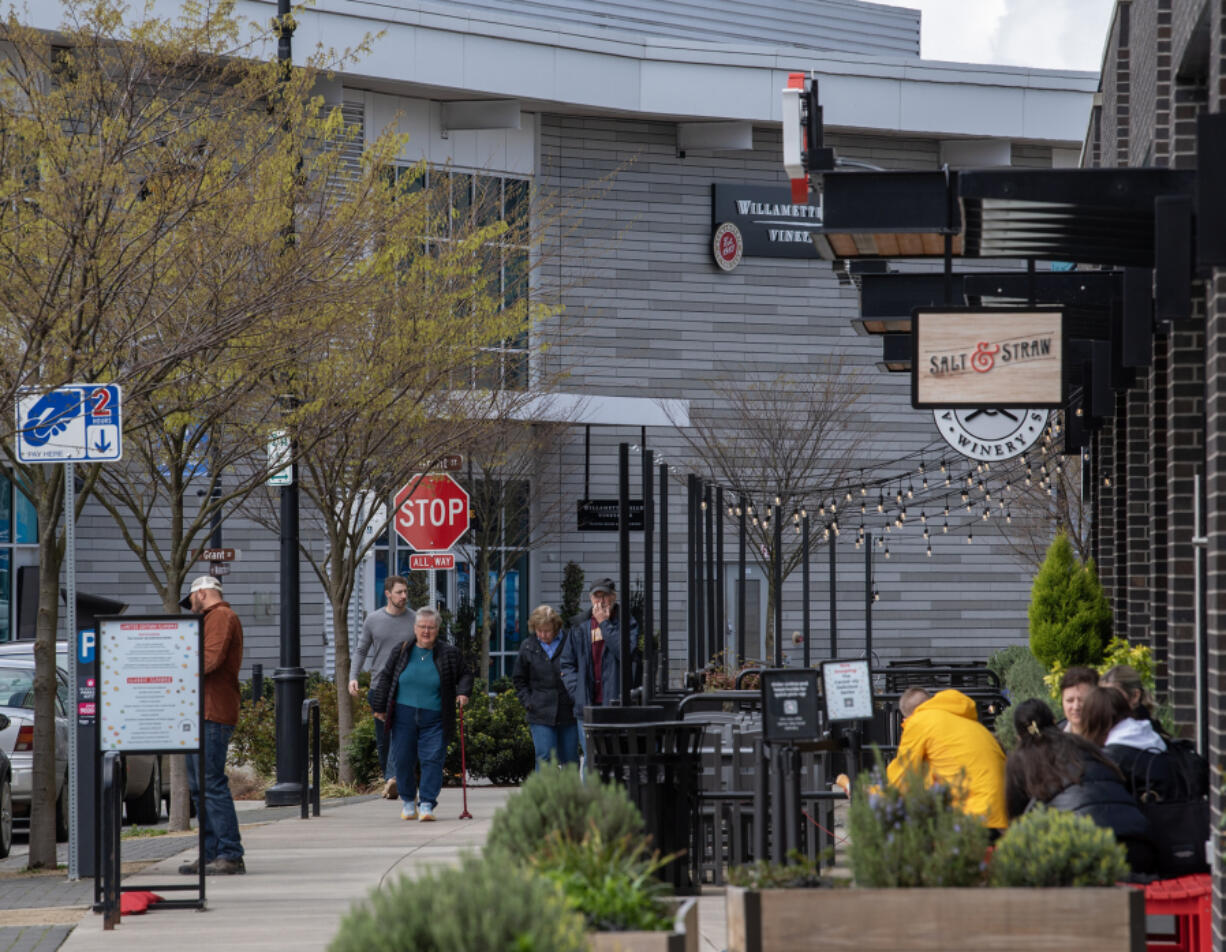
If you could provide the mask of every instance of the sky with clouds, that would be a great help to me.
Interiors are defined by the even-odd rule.
[[[926,59],[1091,71],[1098,72],[1115,0],[871,0],[875,2],[921,10],[921,56]]]

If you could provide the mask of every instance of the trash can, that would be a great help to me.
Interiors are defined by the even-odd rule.
[[[603,780],[621,783],[642,814],[652,847],[664,856],[677,854],[658,874],[681,895],[698,892],[699,781],[703,728],[702,722],[649,720],[643,718],[663,713],[655,708],[602,708],[595,721],[585,718],[584,724],[592,767]]]

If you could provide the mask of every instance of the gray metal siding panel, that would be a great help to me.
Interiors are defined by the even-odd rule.
[[[575,219],[560,246],[545,248],[545,280],[566,290],[551,360],[571,371],[564,389],[608,395],[686,398],[698,409],[713,403],[710,378],[795,370],[811,358],[838,349],[866,367],[881,359],[878,340],[856,335],[848,321],[859,313],[857,299],[824,262],[747,258],[731,275],[718,272],[711,258],[710,183],[783,184],[777,136],[758,130],[753,153],[677,156],[671,125],[551,116],[542,119],[542,189],[553,190]],[[875,557],[874,572],[881,598],[873,609],[874,649],[882,657],[982,658],[1001,646],[1025,639],[1031,576],[997,543],[995,525],[975,520],[973,546],[965,543],[965,518],[951,517],[951,535],[933,535],[934,556],[927,558],[918,527],[890,534],[891,560]],[[562,569],[570,559],[580,563],[589,579],[618,572],[616,534],[574,532],[574,500],[583,496],[583,432],[577,427],[544,472],[563,472],[547,512],[559,524],[538,555],[540,600],[559,601]],[[929,459],[942,455],[932,419],[909,408],[909,379],[870,371],[872,398],[863,415],[874,433],[863,462],[865,467],[930,448]],[[673,657],[685,647],[684,476],[692,464],[686,444],[672,428],[652,428],[647,444],[678,470],[670,486],[670,644]],[[839,540],[838,601],[840,654],[862,649],[864,625],[864,552],[852,546],[858,509]],[[872,138],[838,133],[840,155],[880,156],[883,164],[935,167],[940,148],[935,140]],[[638,427],[592,427],[591,497],[615,496],[617,442],[640,443]],[[814,657],[828,644],[828,550],[814,545],[811,582]],[[799,570],[784,585],[785,656],[800,659],[789,635],[803,626]],[[634,158],[604,182],[595,169],[607,169],[610,132],[620,153]],[[642,458],[632,453],[632,493],[637,493]],[[735,534],[729,525],[724,556],[735,560]],[[640,565],[641,534],[633,533],[634,565]]]

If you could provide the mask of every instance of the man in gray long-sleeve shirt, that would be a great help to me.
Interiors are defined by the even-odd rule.
[[[356,698],[359,692],[357,676],[369,658],[371,672],[380,671],[389,654],[412,636],[415,613],[407,608],[408,593],[406,579],[399,576],[390,576],[383,582],[387,606],[367,614],[361,635],[350,667],[349,693]],[[375,719],[377,752],[384,781],[384,798],[396,799],[393,775],[389,769],[387,736],[383,720]]]

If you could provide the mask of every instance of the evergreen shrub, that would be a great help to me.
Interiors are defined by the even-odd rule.
[[[1040,887],[1109,886],[1126,878],[1129,873],[1125,847],[1116,840],[1111,830],[1096,825],[1091,818],[1038,805],[1013,822],[997,844],[992,857],[990,876],[992,885],[1008,887]]]
[[[571,910],[555,885],[526,867],[486,860],[470,854],[463,856],[459,867],[432,871],[412,880],[402,877],[385,887],[374,890],[366,901],[357,905],[345,916],[327,952],[515,952],[581,952],[587,948],[582,916]]]
[[[619,842],[625,837],[641,839],[644,833],[643,819],[621,786],[590,778],[586,781],[580,779],[577,767],[569,765],[561,769],[547,769],[533,773],[494,815],[486,843],[486,853],[502,853],[515,862],[527,862],[540,853],[551,833],[570,843],[580,843],[593,831],[605,843]]]
[[[1102,659],[1104,648],[1111,634],[1111,608],[1099,582],[1093,560],[1080,565],[1066,533],[1060,532],[1052,543],[1033,584],[1029,615],[1030,649],[1046,670],[1056,665],[1097,665]]]
[[[1011,705],[1033,697],[1044,698],[1050,705],[1057,719],[1063,716],[1059,704],[1045,678],[1044,668],[1025,645],[1011,645],[993,654],[988,661],[989,668],[996,672],[1001,679],[1002,690]],[[1016,745],[1016,733],[1011,716],[1007,713],[996,717],[993,728],[996,737],[1007,752]]]
[[[535,765],[535,752],[523,707],[512,688],[492,696],[486,690],[485,682],[477,680],[464,712],[467,769],[472,777],[485,778],[496,784],[516,784],[533,772]],[[457,732],[448,748],[445,764],[445,773],[452,783],[458,783],[461,767],[461,753],[457,717]]]

